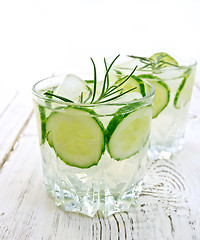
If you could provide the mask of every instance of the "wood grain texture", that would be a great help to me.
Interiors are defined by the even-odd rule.
[[[14,145],[27,123],[33,111],[31,110],[33,109],[30,95],[26,91],[22,91],[16,90],[11,98],[9,95],[8,101],[4,101],[5,108],[2,108],[2,110],[0,116],[0,124],[1,128],[0,141],[0,168],[4,163],[9,155],[9,154],[13,149]]]
[[[32,117],[20,136],[14,148],[14,151],[10,152],[9,157],[1,169],[0,174],[0,239],[12,240],[30,239],[45,240],[54,239],[58,240],[62,239],[77,240],[81,239],[88,240],[127,240],[138,239],[144,240],[148,239],[157,240],[175,239],[180,240],[196,240],[200,239],[200,173],[200,139],[199,135],[200,131],[200,91],[196,88],[194,92],[186,132],[186,142],[183,151],[180,152],[177,157],[170,160],[155,160],[149,168],[144,180],[143,190],[138,202],[137,207],[130,213],[127,212],[115,214],[107,218],[102,217],[98,214],[93,218],[77,214],[67,213],[55,206],[53,201],[44,190],[42,176],[39,147],[36,132],[35,119]]]

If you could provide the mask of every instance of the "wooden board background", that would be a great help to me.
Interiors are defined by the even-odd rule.
[[[168,239],[193,240],[200,239],[200,127],[200,86],[197,82],[194,89],[191,106],[186,131],[186,140],[184,148],[176,158],[169,160],[155,160],[148,170],[144,180],[143,190],[138,202],[137,206],[132,213],[118,213],[106,218],[102,217],[97,214],[93,219],[82,215],[63,212],[60,208],[56,207],[51,199],[44,190],[41,165],[41,160],[34,116],[32,108],[31,96],[16,88],[7,95],[0,96],[0,102],[5,104],[0,104],[0,125],[1,129],[0,140],[0,239],[12,239],[16,240],[29,239],[42,239],[46,240],[55,239],[59,240],[63,239],[76,240],[82,239],[87,240],[96,239],[108,240],[139,239],[144,240],[148,239],[163,240]]]

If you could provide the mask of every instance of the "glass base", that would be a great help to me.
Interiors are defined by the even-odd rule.
[[[151,142],[148,153],[148,157],[151,161],[157,159],[169,159],[176,156],[178,152],[182,150],[184,142],[184,138],[180,138],[170,143],[166,143],[161,145],[154,143],[156,142],[151,141]]]
[[[104,194],[102,194],[102,191],[98,193],[98,192],[91,193],[86,195],[80,194],[76,194],[69,190],[63,189],[56,185],[55,190],[49,189],[49,185],[45,185],[47,191],[54,199],[56,205],[61,207],[64,211],[71,212],[80,213],[92,217],[98,212],[105,217],[113,214],[118,212],[131,211],[136,206],[138,198],[142,190],[142,180],[133,186],[123,194],[118,194],[112,195],[104,189]]]

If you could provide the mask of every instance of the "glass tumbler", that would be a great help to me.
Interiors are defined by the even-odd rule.
[[[114,70],[112,73],[112,78],[117,81],[130,73],[135,65],[138,65],[135,75],[140,79],[144,80],[144,79],[154,85],[155,89],[155,96],[153,116],[149,156],[151,159],[162,158],[168,159],[177,154],[182,149],[184,142],[184,135],[190,101],[191,98],[197,62],[192,59],[173,58],[165,53],[156,53],[150,58],[130,56],[124,57],[123,61],[115,63]]]
[[[37,121],[38,133],[42,158],[42,163],[45,187],[47,191],[53,198],[56,205],[62,207],[65,211],[81,213],[91,217],[95,215],[98,210],[106,217],[116,212],[129,211],[136,203],[142,188],[142,180],[149,162],[147,158],[147,152],[149,141],[155,89],[151,84],[145,81],[143,82],[146,93],[142,98],[123,101],[115,100],[108,102],[98,104],[65,102],[54,97],[50,98],[43,93],[48,92],[54,93],[62,81],[63,76],[55,76],[40,81],[35,84],[32,89],[35,113]],[[87,79],[87,84],[91,81]]]

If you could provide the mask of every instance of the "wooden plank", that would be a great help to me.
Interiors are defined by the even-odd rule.
[[[199,92],[196,88],[193,95],[193,102],[191,106],[190,116],[196,116],[190,118],[187,126],[186,143],[183,150],[176,158],[169,160],[156,160],[150,167],[145,177],[143,191],[137,206],[132,213],[120,213],[104,218],[97,214],[93,219],[79,214],[66,213],[54,205],[53,201],[46,193],[43,186],[39,147],[36,135],[35,119],[32,117],[25,130],[21,135],[18,142],[0,171],[0,239],[12,239],[16,240],[20,239],[68,239],[85,239],[89,240],[96,239],[110,240],[137,239],[153,239],[157,240],[168,239],[200,239],[200,211],[199,207],[200,197],[200,188],[199,184],[200,180],[200,163],[199,159],[200,153],[200,141],[199,137],[200,127],[200,101]]]
[[[0,104],[0,116],[4,115],[3,114],[7,109],[9,105],[14,99],[15,98],[19,88],[19,79],[17,78],[17,74],[18,75],[16,71],[12,69],[0,69],[0,77],[1,75],[0,81],[1,85]]]
[[[1,128],[0,141],[0,169],[4,162],[6,161],[9,154],[12,150],[14,145],[32,113],[33,106],[31,98],[30,91],[20,90],[21,91],[16,91],[10,102],[5,102],[5,107],[4,109],[0,115],[0,124]]]

